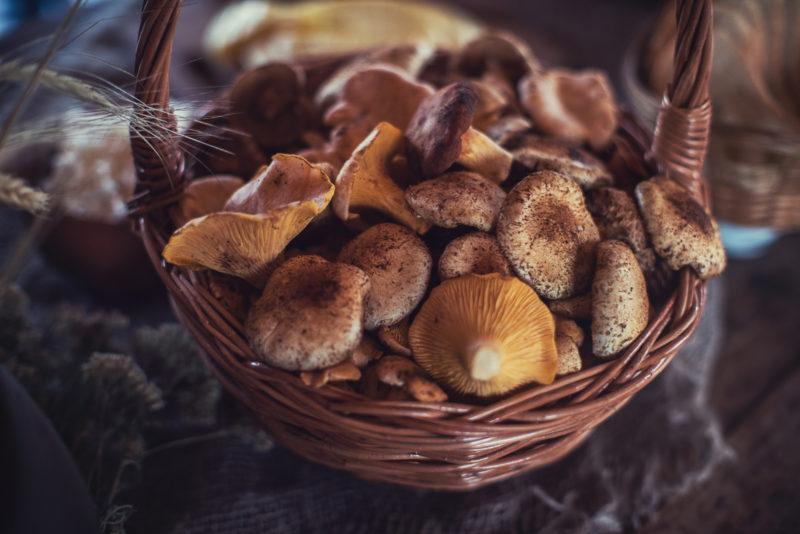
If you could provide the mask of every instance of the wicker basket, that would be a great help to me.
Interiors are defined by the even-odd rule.
[[[525,387],[512,396],[488,405],[457,403],[425,404],[412,401],[376,401],[336,385],[316,389],[305,386],[296,376],[257,362],[244,336],[242,326],[211,296],[204,275],[164,264],[160,252],[173,229],[164,210],[180,197],[184,180],[184,158],[175,139],[142,139],[132,129],[131,140],[138,173],[137,193],[130,204],[131,216],[156,269],[170,293],[175,312],[205,352],[207,363],[231,394],[252,410],[276,440],[308,459],[352,472],[361,477],[412,486],[445,490],[464,490],[494,483],[557,460],[576,448],[593,430],[663,371],[696,328],[704,305],[706,287],[690,269],[680,272],[673,292],[657,310],[644,333],[616,359],[561,378],[550,385]],[[711,58],[711,0],[683,0],[678,2],[679,34],[674,81],[664,100],[651,149],[663,172],[689,187],[700,198],[704,197],[701,174],[710,119],[707,85]],[[149,107],[141,113],[160,113],[165,120],[174,120],[168,107],[171,46],[180,9],[181,0],[145,0],[136,59],[136,97]],[[647,138],[636,125],[624,120],[614,142],[622,157],[646,167]]]
[[[800,136],[789,133],[744,128],[740,125],[734,126],[714,121],[708,157],[708,178],[713,187],[711,201],[715,215],[721,219],[741,226],[768,228],[781,231],[800,229]],[[643,82],[639,70],[642,51],[652,29],[648,26],[626,51],[622,67],[622,83],[636,116],[647,125],[655,124],[660,102],[657,94]]]

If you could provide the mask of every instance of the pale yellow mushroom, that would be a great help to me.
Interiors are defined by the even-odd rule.
[[[363,141],[344,165],[336,178],[336,192],[333,199],[333,211],[341,219],[345,221],[358,217],[354,212],[362,209],[373,209],[381,212],[421,234],[430,229],[430,224],[415,215],[406,203],[404,191],[396,184],[389,172],[393,159],[403,149],[403,132],[388,123],[380,123]]]
[[[276,155],[269,167],[235,193],[226,204],[226,210],[234,209],[243,211],[221,211],[193,219],[173,233],[162,254],[169,263],[193,269],[209,269],[243,278],[257,287],[262,287],[270,271],[271,264],[282,252],[290,241],[295,237],[318,215],[325,209],[333,195],[333,186],[323,172],[298,156]]]
[[[412,351],[416,362],[437,381],[461,393],[488,396],[503,394],[527,383],[550,384],[554,379],[558,363],[554,332],[555,327],[552,315],[533,290],[516,277],[504,277],[496,273],[485,275],[467,275],[445,281],[433,290],[413,321],[409,334]]]

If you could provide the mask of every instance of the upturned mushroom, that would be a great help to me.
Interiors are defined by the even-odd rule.
[[[432,269],[432,259],[426,246],[415,234],[404,227],[389,223],[374,225],[358,236],[343,248],[338,259],[341,262],[352,264],[365,272],[370,277],[371,287],[366,298],[364,309],[364,328],[369,330],[396,323],[411,313],[422,299],[427,289]]]
[[[408,357],[412,356],[408,337],[408,333],[410,325],[408,317],[407,317],[396,323],[391,325],[385,325],[378,328],[377,334],[380,341],[390,352]]]
[[[542,73],[534,73],[521,80],[518,89],[521,103],[539,129],[546,134],[568,142],[579,144],[586,142],[593,148],[598,150],[607,146],[618,125],[618,108],[609,82],[604,73],[597,71],[586,71],[576,72],[555,69]]]
[[[174,224],[178,227],[195,218],[222,210],[229,197],[244,184],[243,180],[237,177],[228,175],[216,175],[192,180],[184,190],[178,204],[170,212]]]
[[[395,182],[390,173],[390,167],[395,156],[403,149],[403,132],[388,123],[380,123],[362,142],[343,166],[336,179],[336,190],[332,205],[334,213],[342,220],[347,221],[357,217],[356,212],[363,209],[374,209],[419,232],[424,233],[430,228],[430,224],[415,215],[407,205],[404,192]]]
[[[717,223],[686,189],[676,182],[665,177],[656,177],[640,183],[636,188],[636,196],[647,230],[657,254],[664,259],[670,268],[677,271],[686,266],[691,266],[703,280],[719,275],[725,268],[726,258]]]
[[[401,71],[386,66],[359,71],[351,76],[345,84],[335,104],[330,107],[324,117],[324,123],[334,129],[331,135],[334,150],[345,159],[349,156],[371,131],[381,122],[386,122],[402,130],[406,128],[420,103],[434,91],[429,86],[416,82]]]
[[[457,163],[497,183],[504,181],[508,176],[513,159],[510,153],[495,143],[487,136],[471,126],[478,101],[475,91],[468,83],[460,82],[445,87],[423,100],[406,129],[407,149],[409,161],[424,179],[431,178],[443,174],[452,164]]]
[[[333,194],[333,186],[323,172],[298,156],[276,155],[271,165],[232,195],[226,203],[225,210],[193,219],[174,232],[162,253],[163,257],[172,264],[195,269],[205,268],[243,278],[258,288],[263,286],[273,261],[279,256],[289,242],[326,208]]]
[[[617,354],[623,350],[646,329],[649,318],[649,301],[644,276],[634,255],[628,246],[619,241],[609,240],[600,243],[597,248],[597,266],[592,288],[592,314],[591,327],[593,352],[596,356],[606,358]]]
[[[306,385],[311,387],[318,388],[334,382],[358,381],[361,377],[361,371],[355,364],[349,361],[345,361],[318,371],[304,371],[300,373],[301,381]]]
[[[572,178],[584,189],[588,189],[611,184],[613,180],[611,174],[602,162],[587,151],[550,139],[527,136],[524,142],[519,148],[512,151],[515,160],[521,164],[529,173],[541,170],[549,170],[562,173]]]
[[[448,399],[446,393],[435,383],[426,377],[422,369],[411,360],[407,358],[395,355],[387,355],[376,363],[375,368],[376,378],[382,383],[397,388],[401,388],[412,398],[421,402],[444,402]]]
[[[230,92],[231,118],[233,124],[252,134],[262,147],[269,149],[285,147],[294,143],[307,128],[312,115],[311,106],[303,92],[304,78],[303,71],[285,63],[271,63],[245,72],[236,79]]]
[[[417,314],[411,326],[409,336],[414,358],[420,366],[439,382],[461,393],[488,396],[502,394],[528,383],[550,384],[554,379],[558,363],[554,334],[554,319],[547,308],[532,289],[515,277],[504,277],[496,273],[485,275],[467,275],[445,281],[434,289]]]
[[[493,228],[506,195],[501,187],[476,173],[455,171],[419,183],[408,188],[405,193],[406,202],[417,215],[434,225],[446,228],[454,228],[460,225],[473,227],[488,232]]]
[[[343,362],[350,356],[361,340],[365,298],[370,286],[369,278],[363,271],[351,265],[329,262],[317,256],[296,256],[277,267],[268,281],[261,296],[252,306],[245,324],[245,330],[252,349],[258,358],[278,368],[291,371],[311,371],[327,368]]]
[[[594,248],[600,240],[599,231],[586,208],[582,191],[574,180],[553,171],[541,171],[530,175],[517,184],[508,195],[498,219],[496,234],[501,248],[519,277],[530,285],[542,296],[548,299],[561,299],[573,296],[587,288],[591,281],[594,259]]]
[[[440,279],[445,280],[458,277],[467,274],[482,274],[497,273],[507,276],[512,274],[511,266],[503,254],[498,243],[494,237],[484,232],[474,232],[456,238],[447,245],[440,258],[438,270]]]

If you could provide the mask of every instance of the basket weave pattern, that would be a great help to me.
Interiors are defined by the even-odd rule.
[[[185,181],[183,156],[175,139],[142,139],[135,130],[130,131],[138,177],[136,195],[130,204],[131,216],[155,268],[169,292],[175,313],[205,352],[206,362],[227,389],[252,411],[279,442],[311,460],[351,471],[362,477],[413,486],[447,490],[463,490],[490,484],[557,460],[578,446],[593,430],[663,371],[696,328],[705,302],[706,287],[690,269],[680,272],[674,292],[656,312],[645,331],[616,359],[558,379],[552,385],[527,387],[507,398],[487,405],[457,403],[427,404],[411,401],[377,401],[336,385],[316,389],[305,386],[297,377],[259,362],[248,345],[242,326],[211,294],[204,274],[166,265],[160,254],[173,229],[164,210],[179,198]],[[704,198],[701,173],[710,122],[708,85],[711,51],[711,0],[679,0],[675,75],[660,113],[651,152],[663,173],[689,187],[700,198]],[[180,9],[181,0],[144,0],[136,60],[136,95],[152,115],[154,108],[174,122],[168,107],[171,46]],[[626,139],[625,146],[644,162],[648,146],[630,141],[640,136],[625,130],[624,120],[619,135]]]

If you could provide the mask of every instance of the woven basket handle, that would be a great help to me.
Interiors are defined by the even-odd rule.
[[[132,218],[155,213],[174,202],[181,194],[185,180],[183,155],[179,149],[174,117],[169,107],[169,70],[174,36],[182,0],[144,0],[135,61],[136,84],[135,95],[138,103],[134,111],[137,118],[131,125],[131,142],[137,174],[136,192],[129,205]],[[656,126],[652,151],[668,176],[679,181],[702,199],[702,170],[709,134],[711,111],[708,93],[712,54],[712,0],[677,0],[676,7],[678,21],[673,80],[666,91]],[[159,126],[157,134],[143,132],[137,125],[155,121]]]
[[[711,72],[713,44],[712,32],[713,26],[713,13],[711,0],[676,0],[677,28],[673,78],[665,93],[656,123],[652,151],[666,175],[687,187],[699,199],[705,203],[702,173],[710,133],[711,111],[709,96],[709,83]]]

